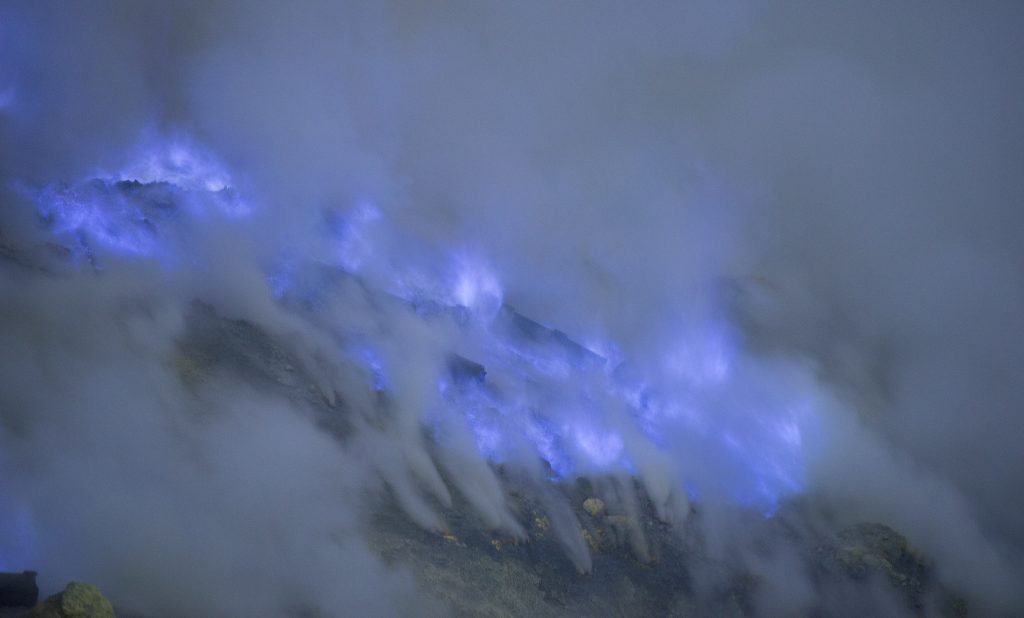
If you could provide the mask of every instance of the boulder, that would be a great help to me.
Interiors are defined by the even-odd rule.
[[[603,501],[598,498],[592,497],[587,499],[583,503],[583,509],[593,517],[598,517],[604,513],[605,505]]]
[[[102,594],[97,587],[87,584],[72,582],[61,592],[48,598],[45,602],[36,605],[26,616],[30,618],[116,618],[112,605]]]

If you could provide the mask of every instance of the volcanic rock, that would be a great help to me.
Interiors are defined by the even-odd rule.
[[[20,573],[0,573],[0,607],[30,607],[36,604],[38,600],[39,591],[36,581],[36,571],[24,571]]]
[[[597,498],[590,497],[583,502],[583,509],[593,517],[598,517],[604,513],[605,509],[605,505],[603,501]]]
[[[50,597],[44,602],[37,605],[26,614],[26,618],[116,618],[112,605],[102,594],[97,587],[87,584],[72,582],[61,592]]]

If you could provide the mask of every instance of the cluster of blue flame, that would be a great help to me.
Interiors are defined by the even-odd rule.
[[[613,341],[588,348],[560,331],[526,317],[504,303],[501,281],[484,260],[442,250],[433,252],[437,264],[425,266],[421,256],[405,262],[390,256],[383,278],[380,267],[367,279],[383,295],[426,319],[445,319],[474,343],[468,350],[453,350],[437,375],[436,407],[426,416],[441,445],[454,434],[469,436],[482,456],[497,464],[533,457],[553,480],[580,475],[665,473],[692,497],[721,495],[770,513],[780,498],[801,491],[803,422],[807,411],[797,398],[778,387],[774,377],[751,364],[730,324],[720,320],[682,326],[657,357],[639,363],[596,351],[618,349]],[[40,220],[76,262],[100,268],[104,254],[173,261],[183,233],[207,217],[241,218],[253,211],[232,186],[231,176],[217,159],[186,143],[171,143],[146,151],[132,167],[77,182],[24,189],[37,205]],[[317,298],[330,294],[328,279],[313,272],[326,268],[351,278],[361,278],[375,260],[373,227],[387,225],[386,217],[370,203],[362,203],[325,219],[334,250],[331,260],[311,260],[296,252],[287,253],[266,272],[269,295],[296,311],[317,312]],[[352,337],[337,353],[364,367],[371,387],[386,394],[392,382],[386,362],[369,337]]]

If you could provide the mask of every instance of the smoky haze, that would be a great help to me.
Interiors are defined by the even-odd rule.
[[[402,566],[385,565],[363,536],[361,523],[380,494],[390,494],[419,526],[441,530],[438,509],[463,494],[490,527],[522,536],[488,460],[498,459],[539,480],[547,474],[527,408],[550,405],[553,424],[578,433],[563,462],[572,475],[597,476],[618,464],[591,452],[620,454],[665,519],[681,520],[702,498],[711,512],[751,485],[749,467],[767,460],[784,468],[755,501],[813,494],[844,522],[884,521],[935,560],[940,579],[990,615],[1023,612],[1024,383],[1017,374],[1024,365],[1024,174],[1022,7],[1012,3],[764,3],[701,1],[678,3],[392,3],[148,2],[0,2],[0,257],[16,252],[53,266],[3,265],[0,282],[0,570],[36,568],[45,589],[73,578],[96,582],[118,603],[154,615],[274,615],[290,611],[387,615],[446,611]],[[208,206],[200,191],[231,185],[233,209],[183,220],[141,259],[101,246],[75,267],[54,259],[52,231],[39,223],[39,190],[99,177],[146,181],[150,155],[170,144],[204,153],[194,165],[217,173],[174,176],[196,213]],[[177,351],[196,299],[285,341],[330,406],[342,400],[354,419],[342,440],[316,420],[315,406],[271,396],[232,376],[187,384]],[[523,385],[492,329],[507,305],[657,385],[659,397],[711,412],[707,427],[751,447],[739,456],[687,425],[659,417],[655,439],[633,423],[614,378],[597,369]],[[402,298],[423,294],[471,313],[464,329],[369,300],[355,284],[317,297],[315,318],[290,310],[291,264],[331,264],[359,274],[362,285]],[[509,407],[497,453],[436,386],[450,351],[484,362]],[[576,568],[589,571],[589,554],[570,512],[553,497],[548,511]],[[809,583],[775,574],[761,610],[801,610]],[[712,537],[742,537],[725,515],[707,531]],[[340,355],[338,341],[374,375]],[[787,573],[783,556],[765,571]],[[433,445],[425,426],[446,436]]]

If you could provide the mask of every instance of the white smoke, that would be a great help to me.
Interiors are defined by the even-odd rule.
[[[386,485],[420,526],[443,529],[439,511],[458,491],[493,528],[521,535],[486,457],[546,476],[537,449],[576,473],[635,473],[666,520],[689,512],[684,483],[699,485],[704,503],[736,499],[754,469],[773,495],[812,492],[855,519],[891,522],[939,562],[940,576],[986,610],[1010,612],[1024,603],[1012,584],[1021,574],[1021,388],[1011,370],[1024,360],[1015,339],[1024,310],[1019,264],[1021,119],[1020,10],[1014,7],[818,7],[699,2],[645,9],[605,4],[428,7],[411,3],[288,6],[269,3],[33,3],[0,7],[0,243],[49,266],[46,274],[15,265],[3,270],[0,430],[1,548],[5,556],[36,556],[44,577],[94,579],[126,606],[168,614],[223,614],[364,608],[368,614],[424,609],[409,575],[383,567],[358,534],[364,495]],[[195,389],[182,382],[175,359],[192,299],[210,302],[222,316],[252,321],[283,342],[314,378],[325,402],[349,405],[356,437],[342,443],[317,429],[315,411],[287,399],[276,401],[226,377]],[[110,228],[103,208],[69,223],[57,207],[43,214],[67,228],[58,242],[82,254],[77,268],[51,258],[35,215],[41,202],[76,208],[97,178],[170,182],[192,214],[159,228],[160,255],[136,259],[75,240],[94,222],[119,242],[152,239],[149,227]],[[506,350],[498,346],[503,303],[582,342],[608,365],[577,371],[550,342]],[[485,364],[492,390],[467,395],[439,388],[451,352]],[[587,570],[590,558],[571,511],[552,497],[550,514],[578,568]],[[806,581],[778,580],[764,603],[806,594]],[[316,265],[358,272],[361,280],[322,286]],[[469,316],[434,318],[427,300],[468,309]],[[638,423],[632,412],[641,398],[653,413]],[[364,355],[367,377],[341,350]],[[383,305],[364,285],[402,301]],[[382,412],[373,381],[392,398]],[[288,303],[315,304],[312,319]]]

